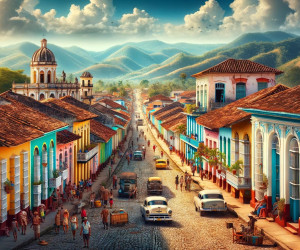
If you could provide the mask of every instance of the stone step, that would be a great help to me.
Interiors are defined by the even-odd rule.
[[[299,234],[298,233],[297,231],[292,228],[287,226],[288,227],[283,227],[291,233],[295,235]]]
[[[299,223],[287,222],[287,226],[292,228],[297,231],[299,231]]]

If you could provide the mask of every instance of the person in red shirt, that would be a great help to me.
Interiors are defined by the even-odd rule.
[[[156,147],[157,146],[153,145],[153,151],[155,152]]]
[[[84,208],[83,206],[81,209],[81,214],[82,224],[83,222],[85,217],[87,217],[87,213],[85,209]]]

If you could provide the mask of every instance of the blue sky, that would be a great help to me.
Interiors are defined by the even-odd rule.
[[[132,41],[140,41],[154,39],[170,42],[213,43],[223,43],[231,41],[242,34],[249,32],[261,32],[278,30],[298,34],[300,30],[300,0],[295,0],[0,0],[0,46],[21,41],[29,41],[37,43],[44,34],[54,44],[66,46],[77,45],[86,48],[99,49],[120,43]]]

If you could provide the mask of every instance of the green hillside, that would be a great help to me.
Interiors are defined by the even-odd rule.
[[[0,93],[8,90],[12,87],[12,83],[14,82],[19,83],[30,82],[30,79],[25,75],[24,75],[22,70],[13,71],[13,70],[6,68],[2,67],[1,69],[0,67]]]
[[[81,75],[84,71],[88,71],[92,74],[94,78],[99,79],[110,79],[117,78],[129,72],[125,70],[125,69],[118,66],[111,65],[107,64],[97,64],[80,71],[73,73],[77,75]]]
[[[127,71],[134,71],[138,70],[142,68],[143,67],[139,65],[134,61],[124,56],[120,57],[118,57],[110,59],[105,60],[103,63],[104,64],[108,64],[114,66],[120,66],[118,67],[122,68]]]

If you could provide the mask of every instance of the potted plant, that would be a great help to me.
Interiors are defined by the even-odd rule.
[[[232,163],[231,169],[233,174],[236,175],[238,170],[242,169],[242,167],[243,161],[241,160],[237,160],[233,165]]]
[[[284,212],[285,208],[285,200],[286,199],[282,198],[277,202],[278,206],[278,215],[275,219],[275,220],[280,226],[285,227],[286,225],[285,210]]]
[[[58,178],[59,176],[59,170],[53,170],[53,178]]]
[[[12,182],[8,179],[6,179],[4,183],[5,192],[8,194],[10,191],[12,187]]]

